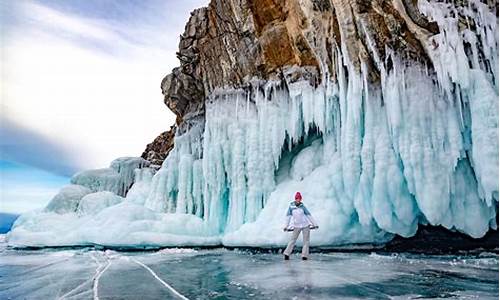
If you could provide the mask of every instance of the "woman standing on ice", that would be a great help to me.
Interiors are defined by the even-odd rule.
[[[286,216],[286,223],[283,229],[285,231],[293,231],[292,237],[283,253],[285,260],[289,260],[289,257],[295,245],[297,239],[301,231],[303,236],[302,259],[307,261],[309,253],[310,230],[318,228],[318,226],[312,216],[308,210],[302,202],[302,197],[300,192],[295,193],[295,200],[290,203]]]

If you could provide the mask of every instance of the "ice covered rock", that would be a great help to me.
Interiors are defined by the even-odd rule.
[[[152,164],[161,165],[164,160],[170,151],[173,147],[175,132],[176,129],[173,125],[168,131],[164,132],[157,137],[153,142],[149,143],[144,151],[141,156],[143,158],[152,163]]]
[[[203,220],[193,215],[181,214],[160,214],[129,201],[124,201],[118,204],[104,209],[94,215],[79,215],[75,213],[59,214],[51,212],[33,212],[23,215],[17,220],[7,238],[10,245],[16,247],[70,246],[100,245],[114,247],[124,247],[141,248],[171,246],[220,245],[220,236],[206,236]]]
[[[92,193],[92,192],[89,188],[79,185],[75,184],[71,184],[62,188],[59,192],[49,203],[46,207],[44,211],[55,212],[61,214],[67,213],[71,213],[76,211],[81,200],[85,195]]]
[[[74,175],[71,179],[71,183],[86,186],[94,192],[103,191],[109,191],[121,196],[125,196],[128,190],[134,182],[134,174],[135,169],[144,167],[149,165],[149,162],[139,157],[122,157],[112,161],[110,167],[106,168],[82,171]]]

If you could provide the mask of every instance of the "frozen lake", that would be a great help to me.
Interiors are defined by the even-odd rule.
[[[61,250],[12,250],[2,247],[0,257],[0,299],[178,299],[184,297],[191,299],[438,299],[498,299],[498,254],[485,252],[475,255],[449,256],[438,256],[403,254],[347,253],[312,253],[310,261],[301,261],[295,253],[290,261],[283,261],[280,254],[233,251],[221,249],[204,250],[180,249],[169,249],[153,252],[130,252],[98,251],[87,249]]]

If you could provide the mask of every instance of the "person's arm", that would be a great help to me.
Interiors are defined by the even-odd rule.
[[[290,223],[290,220],[292,215],[292,211],[289,205],[286,215],[285,222],[285,223],[283,227],[283,230],[286,231]]]
[[[305,215],[308,219],[312,225],[313,226],[317,228],[318,227],[319,227],[316,222],[312,215],[311,214],[305,206],[303,206],[304,213]]]

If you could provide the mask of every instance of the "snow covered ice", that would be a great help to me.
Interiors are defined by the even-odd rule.
[[[412,298],[498,299],[498,254],[486,253],[462,256],[432,256],[428,255],[357,253],[313,253],[310,261],[301,261],[298,254],[293,254],[290,261],[283,263],[281,255],[276,254],[221,250],[199,250],[175,248],[154,252],[131,252],[99,251],[88,249],[58,250],[15,250],[5,249],[5,244],[0,244],[0,299],[183,299],[212,299],[216,298],[245,299],[404,299]]]
[[[90,189],[94,192],[103,191],[110,191],[123,197],[133,183],[135,174],[134,172],[136,168],[140,168],[149,165],[149,162],[141,158],[135,157],[124,157],[116,159],[112,162],[109,168],[83,171],[74,175],[71,180],[72,184],[84,186]]]
[[[389,48],[386,59],[392,64],[378,62],[381,75],[381,85],[371,85],[366,65],[358,73],[345,54],[345,45],[337,45],[331,55],[336,67],[336,79],[330,78],[326,67],[322,71],[324,78],[316,88],[305,81],[292,82],[285,77],[284,81],[252,81],[247,87],[218,89],[206,98],[206,118],[175,137],[175,146],[158,171],[139,158],[119,158],[109,168],[85,171],[74,176],[71,185],[62,189],[45,210],[27,213],[18,219],[8,237],[9,244],[17,247],[31,246],[101,245],[127,247],[146,247],[207,245],[283,247],[289,236],[280,231],[287,206],[296,191],[301,191],[307,206],[321,227],[311,235],[311,246],[333,246],[358,243],[379,244],[387,242],[396,234],[406,237],[414,235],[420,224],[438,225],[479,238],[489,230],[497,228],[498,194],[498,20],[480,1],[470,1],[461,13],[474,21],[475,27],[461,30],[452,4],[418,0],[419,8],[428,18],[437,22],[440,33],[428,38],[426,49],[436,71],[431,77],[424,63],[414,62],[411,66]],[[478,47],[482,47],[485,57],[478,57]]]

